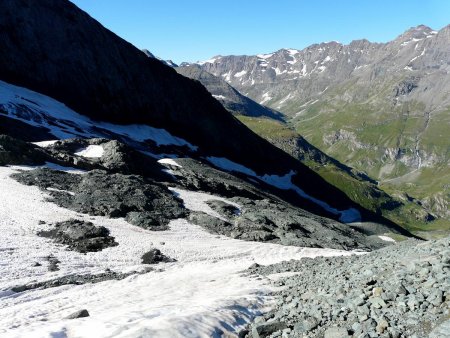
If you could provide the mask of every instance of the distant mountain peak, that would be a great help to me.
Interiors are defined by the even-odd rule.
[[[421,24],[421,25],[416,26],[409,29],[402,34],[396,39],[398,40],[402,40],[404,41],[412,39],[422,39],[438,33],[431,28],[425,25]]]

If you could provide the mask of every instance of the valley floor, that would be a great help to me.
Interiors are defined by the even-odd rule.
[[[46,194],[38,189],[17,183],[8,176],[24,167],[0,167],[0,337],[134,337],[144,335],[154,337],[201,337],[220,336],[225,332],[236,333],[257,315],[272,305],[270,293],[273,289],[269,283],[258,277],[245,275],[241,272],[254,263],[271,264],[286,260],[320,256],[347,255],[351,253],[337,250],[302,248],[263,243],[247,242],[210,234],[200,227],[181,219],[171,221],[169,231],[152,232],[129,224],[122,219],[111,219],[80,214],[57,206],[46,201]],[[84,219],[109,229],[119,245],[99,252],[79,253],[36,235],[38,231],[48,229],[51,224],[71,218]],[[101,273],[107,269],[117,272],[137,272],[124,279],[107,281],[94,284],[72,285],[31,290],[17,293],[10,291],[12,287],[29,283],[46,281],[72,274],[79,275]],[[214,198],[206,194],[176,190],[188,208],[209,213],[213,212],[203,201]],[[149,266],[141,264],[141,255],[155,247],[178,261],[156,265],[151,272],[146,272]],[[66,320],[67,316],[81,309],[88,309],[90,317]],[[59,261],[59,271],[48,271],[48,256],[55,256]]]

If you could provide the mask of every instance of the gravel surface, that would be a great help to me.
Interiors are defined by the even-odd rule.
[[[266,266],[253,265],[249,270],[250,273],[264,276],[271,279],[274,284],[280,288],[274,295],[277,299],[275,308],[264,316],[256,318],[253,324],[245,331],[241,332],[242,337],[324,337],[328,338],[353,337],[363,338],[378,337],[394,338],[401,337],[449,337],[450,301],[450,237],[444,239],[427,242],[410,240],[366,254],[347,257],[308,258]]]

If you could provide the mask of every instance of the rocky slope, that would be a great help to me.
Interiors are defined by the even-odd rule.
[[[49,200],[61,207],[85,214],[115,218],[122,217],[131,224],[152,231],[166,231],[170,220],[189,217],[192,223],[205,227],[209,231],[239,239],[309,247],[352,248],[371,249],[384,246],[385,242],[374,236],[370,236],[341,223],[317,216],[295,207],[268,193],[267,189],[255,187],[250,183],[202,164],[192,159],[162,160],[158,162],[147,159],[148,155],[134,153],[133,149],[117,142],[104,139],[69,139],[49,144],[42,148],[5,136],[0,136],[0,165],[40,165],[45,167],[18,173],[11,176],[24,185],[37,186],[51,196]],[[203,212],[188,211],[177,196],[182,195],[184,190],[205,192],[228,198],[230,202],[210,202],[216,216],[211,216]],[[51,237],[77,248],[86,246],[82,240],[103,236],[78,236],[61,229],[61,224],[57,224],[55,230],[42,234]],[[85,171],[81,176],[48,168],[46,163],[58,164],[62,168],[70,168]],[[80,149],[93,149],[102,149],[99,157],[76,151]],[[381,233],[393,231],[408,234],[400,228],[396,230],[386,227]],[[98,233],[92,227],[86,226],[86,232]],[[148,169],[150,162],[155,169]],[[105,243],[110,243],[113,239],[108,238]],[[154,174],[157,167],[160,175]],[[133,157],[129,163],[127,155]],[[81,232],[82,225],[77,225]],[[17,149],[21,156],[17,157]]]
[[[416,201],[412,201],[391,197],[378,186],[377,182],[369,177],[364,173],[351,168],[330,157],[312,145],[301,136],[290,126],[278,120],[278,112],[275,119],[271,110],[247,98],[241,94],[223,79],[215,76],[203,70],[197,65],[174,68],[181,74],[190,78],[200,81],[211,94],[216,98],[232,113],[249,128],[276,146],[300,161],[319,174],[323,178],[343,191],[355,202],[399,224],[412,230],[425,229],[430,228],[430,222],[435,220],[435,217]]]
[[[148,56],[103,27],[97,22],[68,1],[46,0],[37,2],[29,0],[17,1],[6,0],[0,3],[2,30],[0,65],[0,79],[47,95],[59,101],[58,110],[52,101],[43,109],[38,102],[24,100],[12,93],[8,84],[2,83],[2,90],[12,95],[3,98],[1,107],[2,129],[4,133],[36,140],[76,136],[85,137],[89,135],[123,139],[146,151],[161,145],[149,140],[152,133],[146,138],[143,132],[139,140],[130,140],[129,131],[117,133],[118,129],[135,127],[118,127],[119,124],[141,124],[173,133],[184,140],[185,149],[179,151],[199,159],[208,158],[209,162],[225,170],[244,172],[270,181],[273,175],[285,178],[281,190],[291,190],[291,183],[298,186],[297,194],[289,192],[287,198],[293,203],[325,216],[339,218],[341,214],[335,210],[358,209],[364,218],[381,218],[352,202],[346,195],[325,181],[311,170],[252,132],[230,114],[199,83],[179,75],[175,70]],[[79,113],[74,122],[74,111],[68,112],[61,102]],[[59,115],[63,110],[69,114],[63,121]],[[318,200],[331,207],[324,211]],[[104,123],[115,123],[113,130]],[[151,129],[137,126],[146,132]],[[25,127],[29,132],[20,132]],[[280,191],[281,196],[287,193]]]
[[[289,261],[269,266],[254,266],[249,269],[250,273],[269,277],[275,285],[282,287],[282,290],[275,293],[277,303],[274,310],[257,319],[253,325],[241,333],[241,337],[314,337],[337,338],[360,337],[417,337],[442,338],[450,336],[450,283],[450,238],[425,243],[416,241],[408,241],[365,255],[347,257],[306,259],[298,261]]]
[[[335,42],[316,44],[301,50],[285,49],[269,54],[250,56],[218,56],[198,64],[205,70],[224,79],[241,92],[260,103],[282,112],[292,120],[298,130],[308,141],[342,162],[361,170],[385,184],[388,189],[404,191],[422,200],[424,204],[443,216],[448,215],[449,190],[445,182],[449,179],[449,155],[446,137],[449,121],[450,91],[449,61],[450,25],[436,32],[425,26],[418,26],[407,31],[394,40],[387,43],[372,43],[366,40],[358,40],[346,45]]]

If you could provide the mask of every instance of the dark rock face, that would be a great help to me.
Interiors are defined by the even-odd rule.
[[[170,220],[186,216],[186,212],[181,202],[165,187],[155,182],[136,175],[111,174],[101,170],[94,170],[82,175],[75,175],[43,168],[31,171],[21,172],[11,176],[25,185],[36,185],[50,193],[52,197],[52,201],[61,206],[75,211],[99,216],[118,217],[125,217],[133,224],[150,229],[154,226],[159,230],[167,226]],[[46,190],[48,187],[56,190]]]
[[[259,324],[255,326],[254,327],[252,331],[252,337],[255,338],[263,338],[271,336],[272,333],[285,329],[287,327],[285,323],[276,321],[271,321],[273,322],[270,322]]]
[[[86,222],[81,220],[72,219],[68,221],[56,223],[54,229],[47,231],[42,231],[38,233],[39,236],[53,238],[56,242],[68,245],[70,249],[84,253],[85,252],[94,252],[103,250],[105,248],[118,245],[113,236],[109,236],[109,231],[107,228],[94,226],[94,224],[90,222]]]
[[[67,319],[74,319],[88,317],[90,316],[89,312],[85,309],[81,310],[80,310],[68,316]]]
[[[169,257],[161,253],[162,252],[158,249],[153,249],[143,255],[142,258],[142,263],[145,264],[157,264],[161,262],[175,262],[176,260]]]
[[[0,104],[0,134],[8,135],[21,140],[30,142],[53,139],[54,137],[46,128],[33,126],[24,122],[17,120],[12,119],[2,115],[2,108]]]
[[[26,142],[16,139],[6,135],[0,135],[0,165],[31,165],[42,164],[46,162],[50,157],[45,154],[42,150],[35,146]]]

